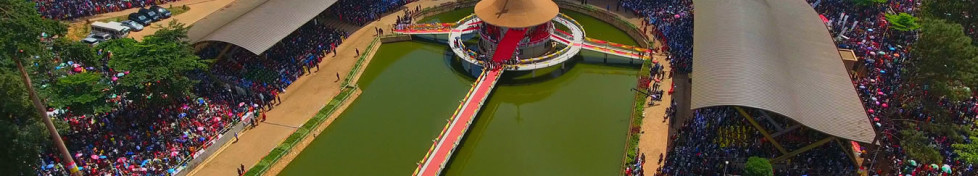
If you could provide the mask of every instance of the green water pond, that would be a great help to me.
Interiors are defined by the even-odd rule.
[[[635,86],[638,69],[634,67],[594,64],[580,62],[571,65],[567,72],[561,75],[532,82],[501,80],[479,114],[444,173],[446,175],[616,175],[620,172],[633,94],[629,89]],[[384,43],[367,67],[358,83],[363,92],[347,109],[282,171],[280,175],[410,175],[469,89],[474,78],[464,75],[453,66],[447,45],[420,41]],[[593,18],[579,14],[564,12],[581,22],[589,32],[603,34],[595,38],[628,44],[635,44],[623,32]],[[472,13],[451,14],[424,19],[455,20]],[[596,52],[582,52],[576,60],[605,57]]]

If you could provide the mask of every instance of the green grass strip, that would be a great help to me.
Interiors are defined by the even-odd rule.
[[[343,84],[342,90],[314,116],[295,131],[281,143],[260,160],[257,164],[247,171],[244,175],[253,176],[257,176],[262,175],[283,156],[289,152],[300,141],[311,133],[333,113],[357,90],[356,85],[350,84],[353,78],[362,68],[367,56],[373,49],[375,45],[379,43],[379,38],[374,38],[368,47],[358,59],[353,68],[348,74]]]
[[[644,118],[644,111],[647,100],[645,95],[639,92],[635,92],[634,101],[634,105],[632,114],[628,130],[626,143],[625,150],[625,155],[623,158],[624,167],[626,167],[639,156],[635,149],[639,143],[641,129],[641,125]],[[651,61],[646,60],[637,75],[640,79],[642,75],[648,73],[651,68]],[[624,174],[624,168],[620,171]]]

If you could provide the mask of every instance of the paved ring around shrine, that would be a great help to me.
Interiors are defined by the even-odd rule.
[[[534,58],[524,59],[520,64],[510,65],[506,65],[506,71],[527,71],[551,67],[565,62],[579,53],[584,43],[585,33],[581,25],[571,18],[561,13],[552,20],[566,27],[570,30],[572,39],[567,43],[565,48],[544,56]],[[459,46],[451,39],[459,38],[464,34],[472,33],[477,30],[468,30],[483,21],[474,15],[470,15],[458,21],[456,24],[458,24],[449,34],[449,42],[447,42],[454,53],[463,60],[472,64],[482,66],[484,62],[477,60],[465,50],[465,46]],[[560,38],[558,34],[551,34],[552,40]],[[557,42],[563,44],[562,42]]]

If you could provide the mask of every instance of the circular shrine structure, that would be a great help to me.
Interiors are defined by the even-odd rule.
[[[478,2],[475,7],[475,13],[456,22],[448,37],[451,50],[464,61],[462,65],[465,71],[473,75],[478,75],[488,62],[498,62],[506,71],[530,71],[557,66],[562,64],[579,53],[585,40],[585,34],[582,26],[571,18],[558,12],[558,6],[552,1],[523,1],[487,0]],[[505,46],[506,43],[514,43],[503,41],[507,33],[516,31],[521,32],[518,36],[515,46]],[[510,56],[494,56],[501,47],[516,47]],[[475,37],[475,33],[480,38],[475,46],[465,46],[465,39]],[[567,31],[558,30],[558,27],[564,27]],[[567,47],[561,47],[557,44],[561,44]]]
[[[504,69],[508,71],[531,71],[560,65],[569,60],[580,52],[585,39],[585,33],[582,26],[566,15],[560,14],[544,24],[532,27],[517,46],[512,58],[504,63]],[[505,31],[509,28],[500,27],[485,23],[482,19],[473,14],[458,21],[456,26],[449,35],[449,46],[454,53],[464,61],[462,65],[465,70],[474,74],[478,74],[486,62],[492,58],[492,54],[498,47],[499,40],[504,33],[496,33],[500,31]],[[479,35],[480,39],[477,46],[466,46],[462,39],[465,38],[474,37],[475,33]],[[567,27],[568,31],[557,30],[557,26]],[[557,47],[558,43],[567,47]]]

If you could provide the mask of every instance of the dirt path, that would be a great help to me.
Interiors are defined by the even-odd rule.
[[[341,106],[337,108],[335,112],[331,114],[327,119],[313,130],[312,135],[308,135],[295,145],[291,151],[280,158],[278,162],[273,164],[265,173],[265,175],[277,175],[303,150],[327,127],[344,111],[355,101],[362,92],[361,90],[357,89],[350,97],[347,101],[343,102]]]
[[[295,145],[291,151],[278,160],[280,161],[272,164],[265,174],[268,175],[277,175],[302,151],[327,127],[340,115],[346,110],[346,108],[354,102],[363,91],[357,89],[352,96],[339,107],[322,123],[309,133],[313,135],[308,135]],[[364,62],[365,64],[364,68],[360,69],[351,82],[356,83],[365,69],[366,63],[370,63],[377,50],[380,48],[380,45],[374,45],[371,53],[364,53],[368,54]]]
[[[212,13],[221,9],[236,0],[185,0],[161,5],[161,7],[180,6],[186,5],[191,9],[176,16],[156,22],[144,27],[144,30],[138,32],[134,31],[131,31],[129,36],[137,40],[141,40],[145,36],[155,33],[160,28],[156,25],[166,25],[171,21],[177,20],[175,21],[189,25]],[[138,8],[132,8],[132,9],[96,15],[91,17],[75,20],[70,22],[68,34],[70,39],[75,40],[79,40],[87,35],[85,32],[87,27],[86,20],[94,21],[126,15],[139,10]],[[77,33],[79,35],[72,35]]]
[[[145,36],[153,34],[160,28],[158,25],[162,25],[164,26],[168,25],[170,21],[175,21],[186,24],[188,26],[216,11],[221,9],[235,0],[185,0],[174,3],[174,6],[187,5],[191,9],[181,14],[164,20],[162,20],[154,23],[149,26],[146,26],[142,31],[130,33],[130,37],[140,40]],[[108,18],[113,16],[109,16]]]
[[[70,22],[72,23],[79,22],[83,22],[87,19],[93,21],[125,15],[135,12],[139,10],[139,8],[131,8],[125,10],[107,13],[100,14],[83,18],[76,19]],[[234,0],[180,0],[182,1],[172,2],[160,5],[162,7],[167,8],[171,6],[171,5],[175,7],[178,6],[187,5],[192,7],[199,4],[205,3],[209,3],[217,1],[226,1],[222,4],[227,4],[227,2],[231,2]],[[219,8],[223,6],[223,5],[217,7]],[[214,8],[215,11],[217,8]]]
[[[244,164],[245,168],[250,168],[300,126],[312,117],[334,97],[339,93],[342,80],[352,68],[356,61],[355,50],[364,51],[375,36],[374,27],[383,27],[386,33],[401,12],[391,13],[379,20],[366,25],[359,30],[351,34],[337,49],[338,53],[335,57],[330,53],[319,65],[322,70],[301,77],[293,84],[288,87],[286,93],[280,94],[283,102],[267,113],[267,120],[256,127],[239,134],[239,142],[225,145],[216,153],[192,170],[188,175],[204,175],[208,176],[235,175],[237,171],[232,171]],[[447,0],[422,0],[405,5],[412,8],[418,5],[425,7],[433,6],[449,1]],[[326,121],[320,129],[325,128],[346,108],[341,108]],[[270,173],[277,173],[288,164],[279,164],[273,166]],[[280,163],[289,163],[295,154],[289,154],[293,156],[280,158]],[[337,72],[340,76],[340,82],[334,82]],[[307,145],[310,141],[303,141],[301,145]],[[302,150],[294,149],[292,153],[298,153]],[[364,65],[369,65],[369,61]]]

